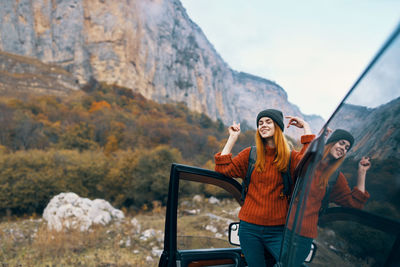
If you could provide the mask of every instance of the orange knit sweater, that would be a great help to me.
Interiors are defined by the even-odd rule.
[[[308,195],[301,225],[300,235],[312,238],[317,237],[317,227],[319,215],[319,211],[321,207],[321,204],[326,192],[326,188],[320,188],[319,183],[322,172],[329,166],[321,163],[315,171],[314,177],[310,187],[310,191]],[[363,192],[355,187],[351,190],[344,175],[340,171],[337,181],[333,186],[329,196],[329,201],[344,207],[349,207],[361,209],[370,196],[367,191]],[[289,219],[289,229],[292,229],[292,219]]]
[[[246,195],[245,202],[239,213],[239,219],[250,223],[267,226],[284,225],[288,209],[288,202],[286,198],[279,196],[283,189],[283,180],[281,174],[273,163],[275,157],[276,149],[267,147],[266,152],[266,164],[263,172],[253,171],[247,194]],[[219,152],[215,155],[216,171],[227,176],[245,179],[248,166],[248,160],[250,151],[250,147],[240,152],[237,156],[232,159],[232,154],[221,156]],[[305,135],[300,138],[303,145],[302,151],[292,151],[291,156],[291,170],[292,177],[296,166],[301,159],[309,144],[315,137],[315,135]]]

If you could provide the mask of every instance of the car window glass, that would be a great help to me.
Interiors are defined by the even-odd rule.
[[[315,146],[316,152],[302,171],[297,189],[292,198],[292,204],[288,218],[282,255],[282,261],[289,264],[296,261],[296,252],[302,249],[293,243],[301,244],[301,237],[316,239],[319,246],[314,262],[309,266],[321,266],[317,262],[324,262],[325,266],[362,266],[384,266],[396,237],[390,234],[391,229],[379,229],[380,220],[397,225],[400,221],[400,158],[400,119],[400,39],[397,31],[378,54],[330,119]],[[321,224],[321,210],[324,206],[325,196],[328,196],[329,207],[340,207],[349,208],[348,214],[338,221]],[[350,133],[354,140],[349,150],[336,145],[340,140],[349,138],[346,133]],[[358,210],[366,212],[365,221],[357,223]],[[331,165],[343,159],[337,166],[339,172],[328,172]],[[365,174],[365,190],[361,179],[363,171]],[[338,256],[347,260],[343,262],[336,259]],[[328,134],[329,128],[333,133]]]
[[[177,226],[177,246],[178,250],[217,248],[221,248],[234,247],[229,244],[228,235],[229,224],[237,220],[237,216],[240,206],[226,191],[216,186],[208,184],[201,184],[189,181],[180,180],[180,190],[178,203]]]
[[[371,166],[367,173],[365,189],[369,192],[370,197],[364,209],[377,214],[400,219],[400,175],[399,171],[400,163],[399,159],[400,145],[400,124],[399,120],[400,112],[400,40],[398,36],[390,45],[344,102],[328,125],[332,130],[339,129],[344,129],[350,132],[354,137],[354,144],[352,148],[347,154],[346,158],[341,167],[351,187],[357,185],[357,173],[360,160],[364,157],[370,157]]]
[[[390,252],[392,246],[395,241],[396,237],[382,231],[352,221],[335,221],[323,225],[319,224],[318,235],[316,241],[319,245],[318,253],[316,253],[312,266],[324,266],[324,262],[332,262],[341,263],[336,266],[352,266],[356,267],[361,266],[384,266],[386,260]]]
[[[371,70],[360,82],[357,87],[348,97],[344,103],[348,104],[365,107],[373,109],[390,102],[400,97],[400,91],[399,87],[400,83],[400,77],[399,73],[400,65],[400,39],[396,38],[394,41],[374,65]]]

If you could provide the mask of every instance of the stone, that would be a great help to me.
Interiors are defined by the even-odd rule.
[[[216,197],[212,196],[208,199],[208,202],[211,204],[220,204],[220,199],[219,201]]]
[[[49,229],[53,229],[60,232],[63,228],[70,229],[77,229],[81,231],[86,231],[94,224],[107,225],[114,221],[122,221],[125,217],[123,212],[112,207],[110,203],[104,200],[100,199],[91,200],[87,198],[83,198],[72,192],[62,193],[57,195],[52,198],[44,210],[43,214],[43,218],[47,223]]]
[[[195,197],[194,195],[192,199],[193,201],[193,202],[197,203],[201,203],[203,201],[203,197],[200,195],[195,195]]]

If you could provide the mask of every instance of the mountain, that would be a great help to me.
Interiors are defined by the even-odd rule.
[[[39,94],[51,94],[64,96],[73,90],[79,90],[80,88],[73,75],[61,67],[54,65],[45,64],[36,59],[3,52],[0,51],[0,94],[10,94],[10,93],[22,95],[28,92]]]
[[[304,117],[298,107],[289,102],[285,91],[276,83],[263,78],[232,70],[217,52],[201,30],[188,16],[179,0],[139,0],[117,1],[95,0],[60,0],[56,1],[38,0],[24,0],[16,1],[0,0],[0,50],[37,59],[47,64],[56,64],[71,73],[82,86],[92,79],[129,88],[140,93],[147,98],[161,103],[172,102],[184,102],[192,110],[204,113],[213,119],[220,119],[226,124],[231,124],[233,120],[255,127],[255,117],[260,110],[267,108],[278,108],[288,115]],[[322,127],[323,119],[318,116],[309,116],[310,123],[315,133]],[[297,131],[289,130],[289,135],[298,135]]]
[[[342,128],[350,131],[353,135],[355,139],[355,144],[350,154],[357,152],[357,156],[360,157],[364,155],[370,156],[372,158],[378,158],[384,160],[390,158],[399,158],[400,152],[400,146],[398,145],[400,141],[400,125],[399,121],[400,107],[400,97],[375,108],[370,108],[348,104],[344,104],[329,124],[329,127],[333,129]]]

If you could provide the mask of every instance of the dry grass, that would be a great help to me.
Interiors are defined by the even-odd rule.
[[[41,220],[34,220],[10,222],[4,222],[0,224],[0,266],[119,266],[157,266],[158,262],[158,257],[151,254],[152,247],[162,248],[162,241],[155,238],[150,238],[146,240],[140,239],[140,235],[130,221],[133,217],[127,217],[123,223],[115,224],[107,226],[97,226],[86,232],[81,232],[77,230],[72,230],[56,232],[57,231],[47,229],[47,224]],[[151,214],[135,216],[139,221],[142,226],[147,224],[146,229],[157,225],[159,230],[163,229],[163,224],[155,222],[160,220],[151,220]],[[146,258],[151,256],[152,260]]]
[[[144,266],[158,266],[159,254],[163,247],[163,235],[165,216],[165,208],[157,205],[155,209],[134,216],[128,215],[123,222],[110,225],[93,227],[88,232],[70,231],[59,232],[48,230],[45,222],[40,219],[17,220],[0,223],[0,267],[23,266],[42,266],[46,267],[69,266],[107,267]],[[237,220],[237,214],[239,206],[234,200],[224,200],[217,204],[211,204],[206,200],[199,202],[194,202],[190,200],[182,200],[179,205],[178,218],[178,249],[188,249],[222,247],[229,247],[227,232],[229,223]],[[316,259],[308,266],[326,266],[327,261],[332,266],[370,266],[367,260],[356,259],[344,252],[340,253],[331,250],[328,243],[332,239],[327,232],[321,231],[317,240],[318,248]],[[130,222],[134,217],[139,222],[141,230]],[[149,238],[143,238],[146,231],[157,233]]]
[[[134,215],[128,215],[123,222],[105,226],[92,227],[90,231],[84,232],[73,230],[57,232],[47,228],[46,222],[40,219],[34,219],[6,221],[0,223],[0,266],[50,266],[97,266],[158,266],[159,254],[163,247],[163,235],[165,219],[165,207],[157,207],[153,210]],[[237,220],[237,215],[231,212],[238,207],[231,201],[223,201],[219,204],[210,204],[205,201],[201,203],[194,203],[189,200],[180,205],[178,219],[178,230],[180,234],[190,236],[185,238],[178,238],[181,248],[226,246],[227,242],[226,231],[230,220]],[[143,239],[144,230],[153,229],[156,235]],[[187,209],[201,209],[200,213],[196,215],[185,214]],[[140,231],[130,222],[133,218],[137,219],[141,227]],[[208,224],[218,229],[218,233],[204,229]],[[200,236],[200,238],[191,238],[194,236]],[[214,236],[219,233],[219,238]]]

